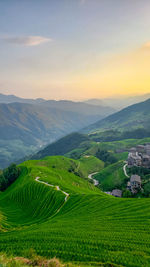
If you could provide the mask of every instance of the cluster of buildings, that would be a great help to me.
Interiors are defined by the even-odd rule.
[[[135,147],[131,148],[128,155],[128,159],[127,162],[128,168],[135,167],[137,167],[150,168],[150,144],[146,144],[142,145],[138,145]],[[141,178],[140,176],[135,174],[136,175],[131,175],[130,180],[127,184],[127,189],[131,191],[134,195],[135,194],[140,190],[141,190]]]
[[[138,145],[135,147],[131,148],[129,152],[126,166],[128,166],[128,168],[134,167],[138,167],[149,168],[150,170],[150,143],[142,145]],[[135,174],[130,177],[127,174],[125,169],[124,171],[126,176],[129,177],[129,181],[127,183],[127,190],[129,190],[132,194],[136,194],[137,193],[142,189],[142,185],[141,178],[139,175]],[[106,193],[113,196],[118,197],[122,197],[122,190],[119,189],[115,189],[110,192],[104,192]]]
[[[140,189],[141,191],[141,178],[140,176],[135,174],[136,175],[131,175],[130,180],[131,181],[128,181],[127,185],[127,189],[131,191],[132,194],[136,194]]]
[[[141,177],[138,175],[131,175],[130,179],[127,183],[127,190],[131,191],[132,195],[133,194],[139,193],[137,192],[140,191],[142,187],[140,186],[142,185],[141,181]],[[115,189],[109,192],[104,192],[107,194],[117,197],[122,197],[122,190],[118,189]]]
[[[128,166],[129,168],[132,167],[136,166],[139,167],[150,168],[150,144],[146,144],[144,145],[139,145],[135,147],[130,149],[127,162],[128,162]]]

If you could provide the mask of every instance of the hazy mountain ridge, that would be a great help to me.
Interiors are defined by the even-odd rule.
[[[92,105],[96,105],[109,106],[117,110],[120,110],[126,107],[134,104],[139,103],[148,99],[149,97],[150,99],[150,94],[142,94],[144,95],[130,96],[123,96],[125,97],[120,96],[111,98],[93,99],[89,99],[84,102]]]
[[[51,107],[52,108],[62,109],[63,110],[76,112],[80,113],[81,111],[89,115],[96,114],[94,113],[100,114],[98,113],[102,112],[102,116],[107,116],[107,115],[115,112],[115,109],[111,107],[104,105],[94,105],[91,103],[81,102],[77,102],[69,100],[46,100],[42,98],[32,99],[27,99],[18,97],[14,95],[8,95],[0,94],[0,103],[10,104],[11,103],[24,103],[33,104]]]
[[[21,103],[26,103],[35,104],[33,103],[38,104],[42,102],[43,102],[47,101],[41,98],[33,99],[27,99],[15,96],[16,95],[10,95],[0,94],[0,103],[5,103],[7,104],[16,102]]]
[[[101,120],[91,125],[83,130],[83,132],[88,132],[104,130],[115,129],[119,129],[124,130],[129,129],[142,128],[149,129],[150,127],[150,99],[147,100],[133,105],[132,105]]]
[[[93,106],[83,103],[76,103],[68,101],[46,101],[43,103],[38,104],[20,103],[16,102],[7,104],[0,103],[0,168],[7,166],[11,162],[18,159],[22,158],[28,154],[33,153],[42,146],[50,143],[72,132],[77,131],[93,122],[98,120],[99,116],[103,118],[108,113],[112,113],[112,109],[97,107]]]

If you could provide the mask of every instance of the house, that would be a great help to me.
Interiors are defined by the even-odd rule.
[[[145,152],[149,157],[150,155],[150,144],[146,144],[145,147]]]
[[[112,196],[118,197],[122,197],[122,190],[116,189],[112,190],[112,194],[111,192]]]
[[[141,177],[137,175],[131,175],[130,181],[131,191],[133,194],[137,193],[140,188],[141,190]]]
[[[143,154],[142,157],[142,166],[146,168],[150,168],[150,156],[146,154]]]
[[[136,148],[132,147],[129,152],[130,153],[134,155],[135,155],[137,151],[136,152]]]
[[[145,146],[143,145],[138,145],[137,144],[136,149],[138,153],[144,153],[145,151]]]
[[[142,164],[142,157],[138,154],[139,153],[134,151],[133,153],[131,152],[129,153],[128,158],[128,167],[139,166],[143,165]]]

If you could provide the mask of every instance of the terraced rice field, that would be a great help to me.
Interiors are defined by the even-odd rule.
[[[95,266],[102,262],[108,262],[124,266],[150,266],[150,199],[121,199],[106,195],[85,179],[75,175],[68,170],[74,163],[82,173],[83,164],[88,164],[88,160],[80,165],[78,161],[72,161],[63,157],[50,157],[40,161],[29,161],[22,164],[22,174],[13,185],[8,188],[5,192],[0,194],[0,221],[1,225],[0,242],[0,251],[11,252],[15,255],[23,255],[24,251],[33,247],[39,255],[45,256],[50,258],[55,256],[66,262],[73,262],[89,264]],[[64,204],[65,196],[62,192],[57,190],[56,186],[70,194],[67,200]],[[35,181],[36,176],[43,181],[55,186],[51,187]],[[89,168],[84,165],[84,171]]]

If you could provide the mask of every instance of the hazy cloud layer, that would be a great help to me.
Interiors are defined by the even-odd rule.
[[[146,50],[150,50],[150,41],[149,41],[145,43],[144,43],[142,47],[142,49]]]
[[[8,43],[20,45],[29,46],[36,46],[41,44],[44,43],[52,41],[52,39],[43,37],[41,36],[12,36],[14,37],[10,36],[5,36],[7,37],[2,37],[1,39]]]

